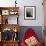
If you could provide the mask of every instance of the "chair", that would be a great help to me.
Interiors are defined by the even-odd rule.
[[[38,39],[37,40],[37,36],[35,32],[34,32],[32,28],[28,28],[25,33],[23,38],[22,39],[21,46],[25,46],[29,45],[27,46],[31,46],[31,45],[33,46],[33,44],[33,43],[32,39],[36,38],[35,41],[38,41],[36,43],[38,44],[34,44],[34,46],[40,46],[41,46],[41,45]],[[32,44],[31,44],[31,40],[32,42]],[[29,44],[27,43],[30,43],[30,45]],[[29,42],[29,41],[30,41],[30,42]]]

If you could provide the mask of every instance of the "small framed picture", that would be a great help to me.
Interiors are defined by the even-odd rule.
[[[35,20],[36,18],[36,6],[24,6],[24,19],[27,20]]]
[[[9,15],[9,10],[2,10],[2,15]]]

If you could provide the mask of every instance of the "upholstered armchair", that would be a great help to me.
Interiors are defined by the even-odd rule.
[[[21,46],[41,46],[41,44],[37,38],[37,36],[35,32],[30,28],[28,29],[27,29],[25,33],[23,38],[22,39]]]

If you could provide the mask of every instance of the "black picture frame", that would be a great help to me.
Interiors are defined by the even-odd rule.
[[[27,20],[35,20],[36,18],[36,6],[24,6],[24,19]]]

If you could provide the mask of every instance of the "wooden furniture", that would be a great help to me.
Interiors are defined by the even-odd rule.
[[[8,16],[17,16],[17,20],[18,20],[18,14],[19,16],[18,10],[19,12],[19,7],[0,7],[0,12],[1,24],[4,24],[8,23]],[[6,18],[5,19],[5,17],[6,17]],[[3,23],[3,22],[4,22],[5,23]],[[17,23],[18,23],[19,22],[17,22]]]
[[[0,40],[0,46],[2,46],[2,42]]]
[[[4,40],[2,36],[2,32],[5,32],[4,30],[6,30],[6,29],[9,30],[10,28],[12,31],[15,32],[15,33],[19,31],[18,16],[19,16],[19,7],[0,7],[0,32],[1,32],[1,38],[0,39],[2,40],[0,41],[0,46],[18,46],[18,42],[19,42],[19,40],[16,40],[17,39],[13,40],[12,39],[7,41],[7,40]],[[9,24],[8,19],[9,16],[13,17],[13,16],[16,17],[16,23],[13,24]],[[17,17],[16,16],[17,16]],[[3,39],[3,40],[2,39]]]
[[[44,26],[46,26],[46,0],[43,0],[43,4],[44,12]]]
[[[1,32],[6,28],[9,28],[13,30],[13,32],[15,28],[17,31],[16,32],[20,31],[19,30],[19,24],[0,24],[0,28]]]
[[[45,46],[46,46],[46,0],[43,0],[43,4],[44,14],[44,40]]]
[[[3,46],[18,46],[18,41],[4,41],[6,42],[2,42]]]
[[[46,46],[46,29],[44,29],[44,46]]]

